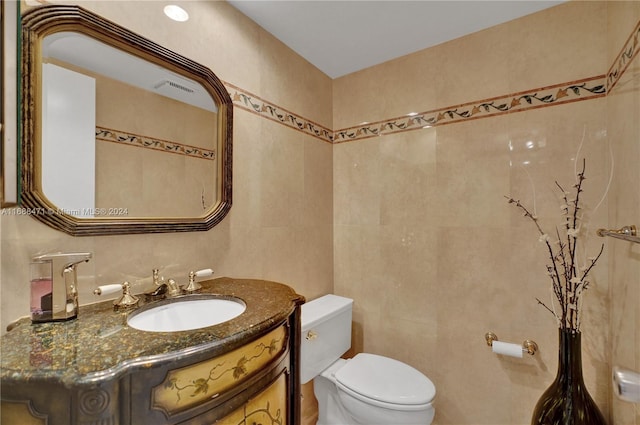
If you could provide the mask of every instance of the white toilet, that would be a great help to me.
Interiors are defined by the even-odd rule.
[[[301,384],[314,379],[314,392],[318,401],[319,413],[318,425],[430,425],[436,412],[432,404],[435,396],[435,386],[424,374],[402,362],[378,355],[361,353],[348,360],[339,358],[351,347],[351,329],[353,300],[335,295],[327,295],[302,305]]]

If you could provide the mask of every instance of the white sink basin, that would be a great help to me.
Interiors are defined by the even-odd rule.
[[[213,298],[191,298],[187,297],[173,300],[130,316],[127,320],[129,326],[135,329],[152,332],[174,332],[204,328],[225,322],[239,316],[246,308],[245,304],[239,299]]]

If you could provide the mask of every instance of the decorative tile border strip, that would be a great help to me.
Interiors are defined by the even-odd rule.
[[[193,157],[208,160],[216,160],[216,150],[209,150],[180,143],[168,141],[141,135],[134,134],[127,132],[99,127],[96,127],[96,140],[124,144],[124,145],[150,149]]]
[[[601,97],[606,95],[605,75],[554,85],[479,101],[462,104],[439,109],[346,128],[334,132],[311,121],[266,101],[229,83],[225,83],[235,106],[302,132],[329,143],[340,143],[423,128],[518,112]]]
[[[231,96],[235,106],[307,134],[329,143],[341,143],[401,132],[489,117],[598,98],[606,96],[625,72],[640,50],[640,20],[607,74],[570,82],[525,91],[474,102],[465,103],[444,108],[355,126],[334,131],[269,102],[230,83],[224,83]]]
[[[297,115],[281,107],[267,101],[257,96],[229,83],[224,83],[231,97],[235,106],[265,118],[269,119],[307,134],[326,142],[332,143],[333,135],[332,130],[305,118]]]
[[[640,51],[640,21],[639,21],[621,51],[616,58],[607,75],[607,92],[610,92],[619,80],[630,64]]]
[[[602,97],[606,95],[604,75],[583,80],[576,81],[493,98],[410,115],[372,123],[368,123],[361,125],[336,131],[334,135],[334,143],[339,143],[395,133],[489,117],[509,113],[520,112],[533,109]]]

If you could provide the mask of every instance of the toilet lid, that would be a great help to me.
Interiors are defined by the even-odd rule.
[[[336,372],[335,378],[340,384],[365,397],[383,402],[402,405],[408,405],[425,404],[431,402],[435,396],[435,386],[423,373],[408,365],[396,360],[373,354],[359,353]]]

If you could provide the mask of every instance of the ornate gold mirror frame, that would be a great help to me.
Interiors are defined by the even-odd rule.
[[[208,68],[169,50],[81,7],[52,5],[34,8],[22,16],[22,78],[21,82],[22,108],[21,130],[22,134],[21,177],[20,205],[35,218],[56,229],[75,236],[86,236],[147,233],[198,231],[209,230],[221,221],[230,210],[232,197],[232,101],[222,82]],[[69,214],[52,203],[43,192],[42,163],[42,85],[42,46],[45,36],[61,32],[75,32],[83,34],[122,51],[167,69],[204,87],[217,106],[217,115],[215,152],[217,163],[215,182],[211,182],[214,199],[211,206],[201,216],[191,217],[134,217],[115,215],[84,217]]]

